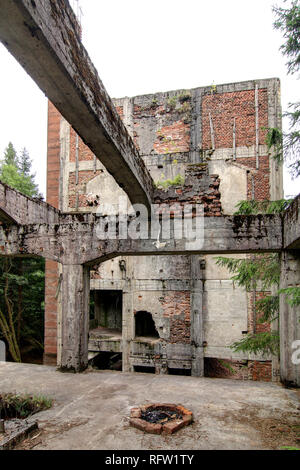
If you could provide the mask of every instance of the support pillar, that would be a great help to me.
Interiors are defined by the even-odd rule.
[[[205,265],[205,261],[198,256],[191,256],[191,333],[192,355],[192,364],[191,375],[199,377],[204,376],[204,361],[203,338],[203,282]]]
[[[123,295],[123,307],[122,330],[122,372],[131,372],[132,370],[130,363],[130,358],[131,342],[134,338],[135,334],[134,316],[133,311],[133,293],[130,279],[127,279],[124,286]]]
[[[285,295],[281,293],[280,300],[280,371],[281,381],[288,385],[300,387],[300,365],[299,360],[300,356],[300,306],[291,307],[286,301]],[[281,270],[280,287],[281,289],[300,285],[300,251],[283,251],[281,254]],[[294,343],[298,340],[298,344]]]
[[[58,366],[61,371],[80,372],[87,368],[88,364],[88,343],[89,321],[90,276],[88,267],[81,265],[62,265],[61,297],[62,314],[61,323],[61,343],[58,348],[61,352],[58,361]]]

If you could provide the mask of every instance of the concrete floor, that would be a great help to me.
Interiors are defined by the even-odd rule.
[[[0,392],[10,392],[42,394],[54,398],[54,406],[49,410],[42,412],[30,419],[38,418],[41,434],[37,439],[35,449],[59,449],[148,450],[259,449],[278,448],[282,445],[296,445],[287,431],[285,436],[282,426],[287,429],[300,423],[299,391],[285,389],[281,385],[269,383],[179,376],[161,376],[137,373],[124,373],[108,371],[87,371],[82,374],[62,374],[53,367],[27,364],[0,363]],[[171,436],[151,435],[130,427],[127,423],[131,407],[153,402],[163,402],[181,404],[193,411],[195,423]]]

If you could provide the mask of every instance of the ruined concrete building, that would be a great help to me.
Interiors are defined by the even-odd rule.
[[[300,282],[300,195],[296,198],[282,214],[232,216],[236,203],[243,199],[277,199],[282,197],[282,174],[265,145],[266,127],[280,127],[279,83],[276,78],[113,100],[109,96],[81,41],[77,20],[67,0],[46,0],[42,2],[1,0],[0,40],[20,63],[49,98],[47,203],[27,197],[0,182],[0,251],[3,256],[42,256],[46,261],[45,344],[45,363],[56,359],[59,370],[77,372],[85,371],[90,356],[100,367],[121,367],[125,371],[144,371],[160,373],[223,376],[235,370],[234,378],[275,380],[278,375],[277,358],[235,354],[228,347],[248,332],[260,331],[269,327],[256,322],[255,300],[265,294],[259,291],[247,293],[233,284],[226,269],[217,268],[215,255],[254,256],[262,252],[279,254],[280,272],[280,289],[298,287]],[[99,226],[107,227],[107,217],[97,213],[104,203],[117,204],[121,195],[130,211],[135,204],[151,205],[169,203],[175,205],[170,236],[151,230],[159,225],[147,218],[150,237],[141,231],[139,238],[123,237],[121,226],[129,230],[132,222],[138,223],[139,212],[118,215],[115,239],[96,233]],[[300,335],[299,308],[286,302],[285,296],[280,294],[280,378],[283,383],[300,386],[300,367],[295,357]],[[188,202],[204,206],[203,244],[191,247],[188,235],[178,238],[177,215]],[[195,221],[195,212],[190,212],[185,219]]]
[[[264,293],[258,292],[247,293],[233,283],[227,270],[217,267],[214,254],[173,256],[121,256],[94,266],[90,274],[93,305],[91,310],[89,340],[89,358],[99,356],[102,367],[108,367],[110,357],[121,358],[123,371],[138,371],[174,374],[220,376],[258,380],[275,380],[278,375],[278,358],[235,353],[228,347],[249,332],[265,331],[270,326],[256,322],[255,301]],[[247,199],[270,200],[283,198],[282,168],[272,159],[265,142],[267,127],[281,127],[280,86],[278,79],[266,79],[161,93],[114,100],[114,104],[154,181],[165,189],[154,194],[154,203],[201,201],[204,205],[205,215],[217,217],[233,214],[239,201]],[[96,212],[102,203],[117,204],[121,195],[130,203],[126,194],[53,105],[49,101],[48,122],[48,147],[47,202],[64,212]],[[45,362],[56,361],[57,345],[57,326],[60,322],[62,313],[57,292],[61,272],[58,262],[46,261],[45,331]]]

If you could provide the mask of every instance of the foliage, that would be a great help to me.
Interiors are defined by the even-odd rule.
[[[38,187],[34,181],[35,175],[31,173],[31,167],[32,165],[31,160],[26,148],[23,149],[20,156],[18,156],[11,142],[5,150],[4,158],[1,163],[0,170],[0,181],[30,197],[42,197],[38,190]]]
[[[280,289],[278,293],[286,295],[286,302],[293,307],[295,306],[299,306],[300,304],[300,287],[288,287],[290,288]]]
[[[8,393],[4,394],[0,394],[0,419],[26,418],[40,411],[45,410],[51,408],[53,401],[51,398],[41,395],[23,395]]]
[[[242,339],[238,341],[233,343],[230,347],[236,352],[250,352],[254,354],[274,354],[278,353],[279,349],[279,334],[276,332],[260,332],[262,333],[248,334]]]
[[[44,291],[45,263],[43,258],[10,258],[0,257],[0,338],[6,341],[11,360],[21,362],[21,353],[36,351],[41,351],[43,347],[44,313]],[[0,180],[28,196],[39,196],[38,188],[34,181],[34,177],[31,173],[31,160],[26,148],[18,156],[11,142],[5,152],[0,169]]]
[[[290,450],[294,451],[292,450],[298,450],[299,452],[300,448],[291,446],[283,446],[279,448],[282,450]]]
[[[188,90],[186,90],[182,92],[178,95],[178,99],[180,103],[183,103],[191,100],[191,92]]]
[[[277,7],[273,7],[273,11],[276,15],[276,19],[274,23],[274,28],[283,32],[283,37],[285,41],[280,48],[282,54],[288,58],[287,66],[288,68],[288,73],[293,74],[299,71],[300,67],[300,7],[299,0],[293,0],[289,8]],[[283,1],[286,5],[286,0]]]
[[[9,143],[6,149],[5,148],[4,158],[2,162],[1,161],[1,166],[4,165],[13,165],[17,167],[18,165],[18,158],[16,150],[15,150],[13,145],[10,141]]]
[[[258,321],[260,323],[264,323],[273,321],[279,318],[279,295],[269,295],[265,297],[256,301],[256,310],[258,314],[260,314]]]
[[[253,259],[246,258],[244,259],[238,259],[222,257],[216,257],[216,263],[220,266],[226,267],[231,273],[237,273],[230,278],[239,285],[244,287],[249,291],[257,288],[259,282],[260,290],[268,291],[272,285],[279,286],[280,270],[277,254],[267,254],[258,256]]]
[[[266,200],[262,201],[250,200],[245,200],[239,201],[236,206],[238,209],[234,215],[240,215],[263,214],[269,214],[280,213],[284,211],[284,210],[288,208],[293,199],[279,199],[281,200],[271,201]]]
[[[174,97],[170,97],[167,101],[167,104],[170,109],[175,109],[177,102],[177,98],[176,96],[172,96]]]
[[[274,151],[274,158],[279,162],[285,161],[290,162],[288,166],[293,177],[296,177],[300,175],[300,102],[289,103],[288,111],[282,115],[289,119],[290,125],[289,132],[283,133],[279,128],[272,128],[268,129],[266,142],[269,148],[273,147]],[[283,34],[284,41],[280,48],[283,55],[288,58],[287,65],[288,73],[293,74],[299,72],[300,66],[300,7],[299,0],[293,0],[288,7],[287,0],[284,0],[286,7],[274,7],[273,11],[276,16],[274,24],[274,28],[281,31]]]
[[[183,185],[185,180],[183,176],[179,174],[175,176],[174,180],[168,179],[164,181],[159,181],[155,183],[156,187],[158,188],[162,188],[166,189],[171,186],[179,186]]]

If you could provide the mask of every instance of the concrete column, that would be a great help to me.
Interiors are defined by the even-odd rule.
[[[130,280],[126,280],[125,287],[123,291],[123,295],[122,330],[122,372],[128,372],[132,371],[129,358],[130,354],[131,341],[133,340],[135,333],[134,328],[133,299],[133,293],[131,289],[131,284]]]
[[[61,356],[58,366],[61,371],[79,372],[87,368],[88,362],[88,342],[89,320],[89,309],[90,281],[89,268],[82,265],[62,265],[62,271],[61,294],[62,311],[61,326]]]
[[[280,302],[280,371],[281,381],[286,384],[300,387],[300,364],[296,364],[296,359],[300,357],[300,353],[296,354],[296,350],[300,349],[299,345],[295,344],[296,341],[300,341],[300,306],[292,307],[286,302],[285,295],[281,295]],[[281,268],[280,289],[300,285],[300,251],[284,251],[281,255]]]
[[[204,375],[204,362],[203,339],[203,281],[204,277],[205,261],[198,256],[191,256],[191,333],[192,355],[192,364],[191,375],[200,377]]]

